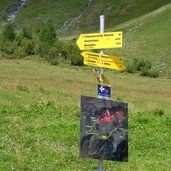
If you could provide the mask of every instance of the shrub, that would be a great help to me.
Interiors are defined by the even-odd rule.
[[[141,70],[141,74],[139,75],[144,76],[148,76],[149,72],[150,71],[146,68],[142,68]]]
[[[30,28],[26,27],[25,26],[22,30],[22,34],[23,38],[30,39],[32,39],[32,33]]]
[[[129,73],[133,73],[132,74],[137,72],[137,71],[134,65],[129,64],[128,66],[127,64],[127,69],[125,70]]]
[[[139,71],[141,72],[140,75],[143,76],[147,76],[155,78],[159,76],[159,71],[153,68],[152,70],[152,66],[151,62],[148,61],[143,59],[139,59],[135,58],[132,63],[133,64],[129,64],[127,67],[127,72],[130,73],[135,73]]]
[[[9,55],[12,55],[15,51],[17,47],[17,46],[16,42],[5,41],[4,43],[3,41],[3,44],[1,48],[1,50],[5,53]]]
[[[24,47],[26,55],[33,55],[34,53],[34,42],[30,40],[25,40],[24,43]]]
[[[17,88],[17,90],[24,92],[30,93],[29,92],[29,90],[27,86],[23,85],[18,85]]]
[[[152,78],[156,78],[159,77],[159,71],[157,70],[145,68],[143,68],[141,72],[141,76],[148,76]]]
[[[73,65],[77,65],[82,66],[83,64],[83,58],[80,56],[80,52],[78,48],[77,47],[73,47],[72,49],[70,59],[71,57],[71,64]]]
[[[59,60],[57,59],[52,59],[50,62],[51,65],[55,65],[55,66],[59,64]]]
[[[54,45],[54,48],[55,46],[58,50],[58,52],[64,59],[68,59],[71,49],[71,45],[69,42],[69,45],[66,41],[65,43],[61,41],[56,41]]]
[[[133,64],[135,68],[137,71],[141,71],[145,68],[146,69],[151,69],[151,63],[148,61],[147,60],[134,58]]]
[[[15,51],[13,55],[14,58],[19,58],[26,57],[26,55],[24,47],[17,47],[15,50]]]
[[[156,109],[151,112],[155,115],[161,116],[164,115],[164,110],[162,109]]]
[[[82,66],[83,64],[83,60],[81,56],[79,55],[72,55],[71,58],[71,64],[77,66]]]
[[[5,41],[14,41],[14,40],[16,36],[14,25],[11,23],[7,24],[6,24],[3,30],[3,36]]]
[[[160,77],[159,76],[159,71],[155,69],[151,69],[150,71],[149,69],[148,76],[154,78]]]
[[[40,55],[40,56],[45,58],[47,55],[50,48],[50,46],[48,44],[39,42],[38,40],[35,44],[34,51],[36,54]]]
[[[43,24],[42,29],[41,29],[39,34],[39,38],[42,43],[48,43],[49,45],[53,45],[53,44],[56,40],[57,39],[55,30],[53,25],[51,21],[49,19],[48,22],[45,24]]]
[[[21,32],[17,32],[16,36],[15,41],[17,45],[18,46],[22,46],[23,41],[23,37]]]
[[[51,47],[48,52],[48,56],[50,60],[53,59],[57,58],[58,57],[58,53],[59,53],[57,48],[55,47]]]

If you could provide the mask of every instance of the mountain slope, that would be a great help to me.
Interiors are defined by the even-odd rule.
[[[130,0],[91,0],[91,3],[89,7],[83,15],[71,25],[65,33],[68,34],[76,34],[82,32],[91,32],[99,30],[99,15],[103,14],[107,17],[106,23],[106,27],[108,28],[121,23],[142,15],[150,12],[170,2],[170,0],[150,0],[152,1],[144,0],[138,0],[140,1]],[[22,25],[26,24],[31,26],[36,29],[40,27],[40,23],[45,22],[49,17],[53,21],[57,31],[61,28],[68,19],[73,18],[79,16],[79,14],[83,12],[90,0],[85,0],[81,1],[75,0],[66,1],[56,0],[48,0],[50,1],[42,0],[29,0],[27,7],[19,11],[17,15],[16,21],[17,25]]]
[[[123,31],[124,43],[124,47],[121,49],[108,50],[107,53],[110,53],[120,55],[124,55],[127,62],[135,58],[141,58],[150,60],[154,65],[154,66],[163,71],[165,71],[170,72],[170,73],[165,73],[171,75],[170,67],[171,69],[171,57],[170,59],[171,53],[170,49],[171,39],[170,29],[171,27],[171,3],[170,3],[150,13],[130,21],[117,26],[110,29],[107,31],[121,30]]]
[[[28,25],[34,30],[39,30],[43,22],[50,18],[53,22],[58,33],[59,30],[63,30],[60,34],[61,37],[67,36],[71,38],[77,36],[81,33],[90,33],[99,31],[99,15],[104,14],[105,16],[105,30],[112,31],[119,30],[123,31],[124,47],[120,49],[116,49],[106,50],[106,53],[117,55],[124,55],[126,62],[132,61],[135,58],[141,58],[150,60],[154,65],[156,67],[170,77],[171,77],[170,69],[171,65],[171,58],[170,60],[171,53],[170,49],[171,39],[170,29],[171,25],[171,7],[170,0],[150,0],[152,1],[142,0],[137,1],[133,0],[86,0],[82,1],[72,0],[68,1],[52,0],[47,1],[45,0],[29,0],[28,5],[20,10],[17,14],[16,20],[14,21],[17,26]],[[1,6],[0,7],[1,11],[5,11],[4,9],[13,1],[8,0],[7,2],[0,2]]]

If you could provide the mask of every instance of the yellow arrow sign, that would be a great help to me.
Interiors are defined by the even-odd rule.
[[[98,49],[115,48],[121,48],[122,46],[122,32],[106,32],[104,33],[99,33],[85,34],[81,34],[78,39],[76,43],[77,43],[78,47],[82,50],[93,49]]]
[[[122,64],[121,63],[107,62],[100,61],[93,59],[84,58],[84,65],[94,66],[95,67],[99,67],[111,69],[115,69],[121,71],[126,69],[126,67]]]
[[[123,57],[109,55],[96,53],[91,52],[87,52],[85,51],[80,54],[84,57],[85,60],[86,58],[100,61],[105,62],[112,62],[119,63],[123,63]]]

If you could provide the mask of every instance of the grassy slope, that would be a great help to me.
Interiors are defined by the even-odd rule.
[[[170,44],[171,36],[170,32],[171,22],[170,18],[171,14],[171,4],[169,4],[153,12],[137,18],[121,24],[111,29],[107,29],[107,31],[122,30],[124,34],[123,35],[124,41],[123,43],[124,45],[122,49],[115,49],[107,50],[106,53],[118,55],[122,55],[124,56],[126,61],[130,61],[134,58],[141,58],[149,60],[153,63],[155,67],[156,67],[163,72],[165,72],[166,76],[170,77],[171,76],[169,71],[171,66],[171,62],[170,55],[171,57]]]
[[[120,1],[112,0],[93,0],[91,5],[86,14],[84,15],[82,20],[80,20],[80,25],[81,25],[80,29],[82,30],[82,28],[89,32],[95,31],[99,30],[99,16],[103,14],[106,16],[105,27],[107,28],[112,27],[119,24],[139,16],[143,15],[152,11],[170,2],[169,0],[150,0],[152,1],[144,0],[137,1],[131,0],[118,0]]]
[[[97,170],[97,160],[80,159],[78,156],[79,146],[79,118],[80,94],[87,95],[96,96],[96,83],[95,79],[91,74],[91,70],[87,67],[83,68],[75,67],[53,67],[41,61],[25,60],[1,60],[0,65],[0,77],[1,81],[0,88],[0,154],[0,170],[41,170],[76,171]],[[108,70],[106,75],[112,84],[112,99],[120,100],[129,103],[129,163],[104,162],[104,168],[106,171],[115,170],[147,171],[152,170],[169,170],[171,166],[171,155],[170,153],[171,143],[169,130],[171,129],[171,100],[170,96],[171,92],[170,86],[171,80],[144,78],[134,75],[114,73]],[[164,110],[164,115],[160,116],[154,113],[156,110]]]
[[[128,0],[122,0],[118,1],[114,0],[93,0],[88,10],[82,18],[74,24],[73,28],[69,30],[71,34],[77,32],[83,32],[87,31],[91,32],[95,30],[100,30],[98,29],[99,19],[99,15],[105,14],[108,19],[106,23],[106,27],[110,27],[144,14],[156,9],[171,1],[169,0],[153,0],[149,1],[145,0],[138,1]],[[67,19],[77,16],[82,10],[86,4],[87,0],[82,1],[74,0],[67,1],[53,0],[45,1],[47,0],[29,0],[28,6],[19,11],[17,15],[16,23],[25,24],[29,24],[33,27],[38,27],[40,23],[41,23],[48,18],[51,18],[56,26],[57,29],[59,29]]]
[[[97,170],[97,160],[78,159],[79,129],[79,100],[80,94],[96,96],[96,85],[95,80],[90,74],[92,69],[85,69],[69,67],[52,67],[43,62],[32,61],[28,60],[12,61],[2,60],[0,63],[0,140],[0,170],[40,170],[62,170],[67,171],[74,170]],[[171,156],[170,152],[171,146],[170,133],[167,131],[171,129],[171,119],[170,115],[171,111],[171,100],[170,96],[171,92],[170,86],[171,80],[159,78],[155,79],[140,77],[136,75],[119,74],[111,71],[105,71],[106,75],[112,83],[112,98],[129,103],[129,164],[108,162],[104,162],[105,170],[132,170],[130,171],[169,170],[171,167]],[[155,55],[164,53],[165,59],[169,61],[169,59],[165,54],[170,55],[169,46],[169,26],[170,7],[157,15],[151,15],[148,17],[137,18],[122,25],[111,29],[112,30],[123,29],[125,33],[124,36],[124,51],[112,50],[107,51],[107,53],[118,54],[126,54],[123,56],[138,57],[142,57],[145,50],[146,54],[143,57],[149,56],[153,62]],[[165,112],[164,116],[154,115],[158,109]],[[162,49],[150,50],[155,44]],[[148,32],[148,39],[143,39]],[[44,8],[47,2],[42,1]],[[40,15],[38,10],[35,15]],[[162,42],[158,45],[158,39]],[[77,76],[74,81],[72,77]],[[104,1],[109,3],[111,1]],[[145,44],[151,41],[151,43]],[[163,51],[166,46],[167,48]]]
[[[39,28],[41,23],[45,22],[47,19],[51,19],[54,23],[57,29],[58,29],[63,26],[64,22],[71,17],[75,17],[83,8],[87,1],[86,0],[82,1],[74,0],[66,1],[62,1],[50,0],[48,1],[44,0],[29,0],[28,4],[26,8],[24,8],[18,12],[16,21],[15,22],[17,23],[31,25],[29,26]]]

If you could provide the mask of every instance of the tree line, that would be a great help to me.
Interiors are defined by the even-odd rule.
[[[36,32],[32,32],[30,28],[26,26],[20,29],[17,29],[15,25],[13,23],[9,23],[4,26],[0,32],[0,50],[1,56],[2,56],[9,59],[18,59],[26,57],[32,55],[37,55],[44,59],[48,61],[53,65],[57,65],[60,61],[64,61],[73,65],[82,65],[83,63],[81,55],[80,57],[80,52],[76,45],[75,46],[75,42],[69,41],[62,41],[58,40],[58,37],[56,33],[55,29],[51,20],[46,21],[48,22],[42,24],[40,30]]]

